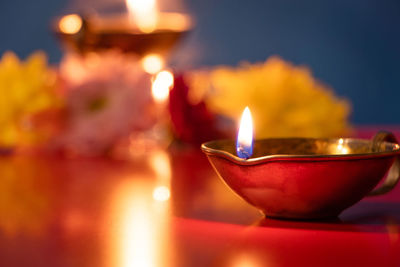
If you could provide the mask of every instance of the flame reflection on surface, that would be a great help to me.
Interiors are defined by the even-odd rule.
[[[165,151],[161,150],[154,150],[149,159],[151,167],[156,174],[157,178],[160,182],[164,182],[169,183],[169,181],[171,177],[171,169],[170,160],[167,153]]]
[[[257,267],[266,266],[259,263],[261,262],[254,256],[255,255],[245,253],[241,253],[233,258],[233,261],[231,267]]]
[[[154,200],[162,202],[163,201],[167,201],[170,197],[170,191],[168,187],[164,186],[157,186],[153,191],[153,196]]]
[[[169,200],[170,196],[170,190],[171,170],[171,166],[169,157],[167,153],[163,150],[154,150],[149,159],[149,163],[156,175],[157,183],[158,186],[155,187],[153,191],[153,199],[161,202]]]
[[[162,150],[154,150],[149,158],[148,165],[152,171],[153,175],[147,174],[142,177],[134,177],[124,180],[115,191],[112,203],[113,224],[110,231],[113,241],[112,254],[112,260],[110,266],[125,267],[145,267],[168,266],[172,255],[170,232],[170,186],[171,172],[170,161],[167,153]]]
[[[123,252],[122,258],[123,264],[120,266],[127,267],[137,266],[144,267],[149,267],[156,266],[155,261],[155,243],[156,241],[152,223],[153,219],[150,213],[143,197],[137,191],[130,201],[131,206],[126,209],[125,217],[122,222],[122,227],[124,234],[122,237],[122,247],[123,245],[122,254]]]
[[[161,203],[153,198],[154,185],[146,178],[141,181],[131,181],[122,184],[115,193],[115,198],[113,208],[113,213],[116,217],[113,219],[114,223],[111,229],[111,234],[113,239],[112,260],[110,266],[125,267],[150,267],[163,266],[170,254],[168,243],[169,235],[169,203],[167,199]]]

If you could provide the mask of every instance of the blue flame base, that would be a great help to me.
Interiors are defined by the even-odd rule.
[[[248,147],[244,147],[238,144],[237,145],[237,156],[243,159],[247,159],[251,157],[253,153],[253,151],[251,150],[253,150],[252,146]]]

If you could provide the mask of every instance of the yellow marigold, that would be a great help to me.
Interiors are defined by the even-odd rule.
[[[37,52],[31,55],[25,62],[21,62],[17,56],[11,52],[5,52],[2,57],[0,63],[0,147],[11,147],[26,142],[32,141],[32,129],[30,129],[29,118],[30,116],[53,106],[56,104],[56,97],[54,88],[56,80],[56,75],[47,65],[47,59],[45,54],[41,52]]]
[[[255,126],[255,134],[256,138],[297,136],[306,137],[331,137],[343,135],[349,132],[350,126],[348,120],[350,112],[350,105],[348,101],[335,96],[332,90],[315,79],[308,68],[295,66],[277,57],[272,57],[264,63],[258,64],[243,64],[236,68],[226,67],[217,67],[208,71],[196,71],[190,74],[188,81],[191,89],[189,99],[195,102],[203,98],[211,110],[237,121],[245,106],[249,106],[252,112]]]

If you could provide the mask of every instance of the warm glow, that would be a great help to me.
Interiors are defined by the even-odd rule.
[[[169,181],[171,177],[171,171],[170,160],[167,153],[165,151],[161,150],[156,150],[155,152],[150,155],[150,164],[152,168],[156,174],[157,179],[161,182],[165,182],[169,183]]]
[[[169,13],[160,13],[159,16],[159,22],[161,21],[163,22],[158,24],[160,25],[157,25],[157,29],[166,29],[176,31],[183,31],[188,29],[192,27],[192,22],[189,16],[183,14],[177,13],[167,12]]]
[[[160,72],[164,65],[164,61],[162,57],[160,55],[154,54],[150,54],[143,57],[143,59],[141,61],[143,69],[148,73],[153,74]]]
[[[170,197],[170,189],[168,187],[164,186],[159,186],[155,188],[153,192],[153,199],[157,201],[164,202],[162,201],[167,201]]]
[[[398,243],[400,236],[400,231],[399,227],[397,223],[394,219],[390,218],[388,218],[385,224],[389,238],[391,244],[398,244]]]
[[[168,71],[162,71],[157,74],[155,79],[152,85],[152,95],[155,101],[160,103],[164,102],[168,99],[169,93],[170,88],[173,86],[174,81],[174,77],[172,73]]]
[[[341,137],[338,142],[337,149],[336,153],[337,152],[339,154],[348,154],[348,150],[347,148],[343,146],[344,142],[344,141]]]
[[[121,249],[120,253],[121,267],[129,267],[133,266],[144,267],[152,267],[156,266],[156,243],[157,237],[155,231],[154,219],[152,215],[151,208],[149,201],[147,200],[145,188],[138,184],[139,185],[132,185],[138,188],[131,188],[131,195],[124,195],[123,201],[120,202],[123,216],[121,219],[121,242]]]
[[[246,159],[250,157],[251,157],[253,148],[253,124],[251,115],[250,111],[248,107],[246,107],[242,114],[238,135],[236,149],[237,147],[237,154],[240,158],[244,158]]]
[[[129,14],[132,22],[138,26],[140,30],[147,33],[155,30],[156,28],[158,18],[157,11],[156,0],[126,0],[126,4],[129,11]]]
[[[170,160],[168,155],[166,151],[162,150],[155,150],[150,156],[150,164],[152,168],[155,173],[158,186],[155,187],[153,191],[153,199],[157,201],[162,202],[169,200],[170,196],[170,188],[169,190],[171,179],[171,169]]]
[[[82,26],[82,20],[80,16],[76,14],[71,14],[61,18],[61,19],[59,22],[59,28],[61,32],[69,34],[73,34],[78,33]]]
[[[235,255],[231,267],[257,267],[266,266],[264,262],[264,264],[259,264],[261,263],[260,260],[253,255],[244,253],[240,253],[242,254]]]
[[[113,217],[110,220],[111,224],[107,224],[113,242],[112,242],[110,262],[107,266],[130,267],[145,267],[170,266],[167,262],[172,253],[170,246],[171,242],[169,238],[170,222],[169,202],[165,200],[166,196],[166,188],[158,187],[157,199],[153,198],[154,188],[153,181],[147,177],[135,177],[135,179],[128,179],[124,182],[120,184],[113,195],[112,208],[111,213]]]

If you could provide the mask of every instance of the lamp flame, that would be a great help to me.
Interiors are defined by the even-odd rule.
[[[236,146],[237,154],[240,158],[246,159],[250,158],[253,153],[253,124],[251,115],[250,111],[248,107],[246,107],[243,112],[241,118],[240,125],[238,133],[237,142]]]
[[[130,18],[133,23],[136,24],[141,31],[147,33],[154,31],[156,29],[158,17],[157,12],[156,0],[126,0],[127,10],[128,8]]]
[[[79,32],[82,27],[83,22],[80,16],[76,14],[71,14],[69,15],[63,16],[59,22],[59,28],[61,32],[68,34],[75,34]]]
[[[160,55],[156,54],[149,54],[142,58],[141,62],[143,68],[147,73],[154,74],[158,72],[162,69],[164,65],[164,61],[162,57]]]
[[[169,91],[174,82],[174,77],[172,73],[168,71],[160,71],[156,76],[154,81],[152,85],[152,95],[154,100],[159,103],[165,102],[168,99],[169,95]]]

